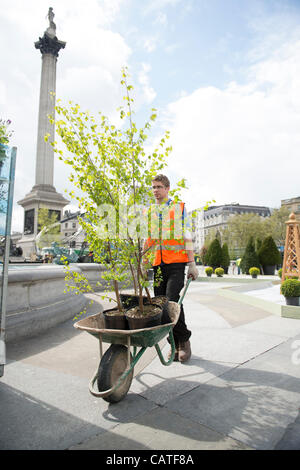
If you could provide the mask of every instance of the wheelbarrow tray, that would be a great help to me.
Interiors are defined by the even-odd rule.
[[[169,301],[168,308],[169,317],[173,322],[148,328],[132,330],[128,330],[106,329],[103,313],[92,315],[75,323],[74,327],[87,332],[98,338],[100,335],[103,342],[114,344],[120,344],[127,345],[129,337],[130,335],[130,343],[132,346],[151,347],[158,343],[162,339],[169,334],[170,330],[174,327],[178,320],[180,312],[180,305],[175,302]]]

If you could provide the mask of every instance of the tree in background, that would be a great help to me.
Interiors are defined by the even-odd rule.
[[[242,258],[241,263],[241,268],[243,273],[245,274],[249,274],[249,269],[252,267],[256,267],[260,269],[259,257],[255,249],[255,245],[254,238],[250,237],[246,247],[245,252]]]
[[[225,274],[229,273],[228,272],[228,268],[230,264],[230,259],[228,247],[227,243],[224,243],[222,247],[222,255],[221,266],[224,270]]]
[[[38,229],[39,233],[38,237],[36,241],[37,248],[41,249],[44,247],[50,247],[52,242],[61,243],[61,227],[58,219],[58,215],[56,212],[52,211],[47,208],[40,208],[38,212]]]
[[[271,216],[265,219],[263,223],[265,230],[265,236],[272,236],[274,241],[277,246],[283,246],[285,243],[286,230],[286,226],[285,222],[289,219],[289,215],[291,211],[287,207],[283,207],[274,210]]]
[[[267,236],[263,241],[260,249],[258,254],[260,263],[263,267],[265,273],[265,267],[268,266],[274,266],[278,264],[281,264],[281,256],[272,237],[273,236]]]
[[[200,253],[200,258],[203,266],[207,265],[206,264],[206,257],[208,249],[207,249],[205,245],[201,248]]]
[[[206,264],[210,266],[214,269],[221,266],[222,258],[222,249],[219,241],[216,237],[211,243],[208,249],[206,257]]]
[[[227,243],[232,258],[235,258],[234,254],[245,250],[250,236],[256,241],[256,251],[258,252],[262,243],[262,240],[267,236],[271,236],[277,246],[283,246],[285,242],[286,227],[285,223],[289,216],[290,210],[285,207],[282,207],[278,209],[274,209],[270,217],[264,218],[253,213],[237,215],[229,218],[227,225],[227,227],[222,230],[222,241]]]

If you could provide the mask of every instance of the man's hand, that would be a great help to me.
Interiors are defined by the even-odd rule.
[[[192,280],[196,280],[199,275],[198,268],[197,270],[196,265],[194,261],[188,264],[189,267],[188,268],[187,278],[192,278]]]

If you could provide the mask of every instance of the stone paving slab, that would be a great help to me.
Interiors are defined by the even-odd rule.
[[[137,416],[143,414],[157,406],[140,396],[129,392],[125,400],[113,406],[113,413],[111,417],[109,403],[93,396],[89,393],[87,379],[65,374],[19,362],[9,364],[0,385],[0,402],[6,406],[0,406],[0,449],[65,449],[77,442],[81,442],[94,435],[98,435],[122,422],[129,422]]]
[[[92,438],[81,444],[71,447],[70,450],[127,450],[130,441],[130,450],[143,450],[147,449],[154,450],[244,450],[250,450],[250,448],[237,441],[211,429],[163,408],[159,407],[135,419],[131,422],[118,425],[113,429],[99,436]]]
[[[236,368],[230,370],[219,377],[199,386],[185,395],[173,400],[165,405],[169,409],[178,412],[187,419],[192,419],[200,423],[256,449],[273,449],[282,439],[288,429],[298,419],[300,399],[300,367],[293,365],[287,354],[281,356],[280,349],[271,350]],[[300,438],[294,437],[294,447],[297,443],[300,449]],[[288,448],[287,438],[284,445]],[[298,421],[295,430],[300,426]]]
[[[169,366],[163,366],[158,358],[154,359],[152,363],[137,376],[132,383],[131,390],[132,391],[157,404],[163,405],[175,398],[186,393],[201,384],[207,382],[235,366],[234,364],[218,363],[204,360],[193,355],[188,364],[182,364],[176,361]],[[163,351],[165,358],[170,346],[166,346]]]

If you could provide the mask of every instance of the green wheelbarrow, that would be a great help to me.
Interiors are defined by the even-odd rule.
[[[105,329],[104,317],[102,313],[90,316],[75,323],[74,327],[87,332],[98,338],[100,349],[100,363],[89,384],[89,391],[93,396],[100,397],[110,403],[116,403],[122,400],[128,392],[132,382],[135,366],[148,347],[154,346],[162,364],[166,366],[172,364],[175,354],[175,344],[173,334],[173,328],[177,322],[180,314],[180,308],[191,280],[189,278],[178,303],[169,301],[169,315],[171,322],[166,324],[144,329],[134,330],[127,330]],[[170,358],[167,362],[163,356],[158,343],[168,335],[171,347],[171,354]],[[103,343],[111,343],[111,345],[103,355]],[[96,381],[98,390],[94,388]],[[131,354],[131,347],[134,348]]]

